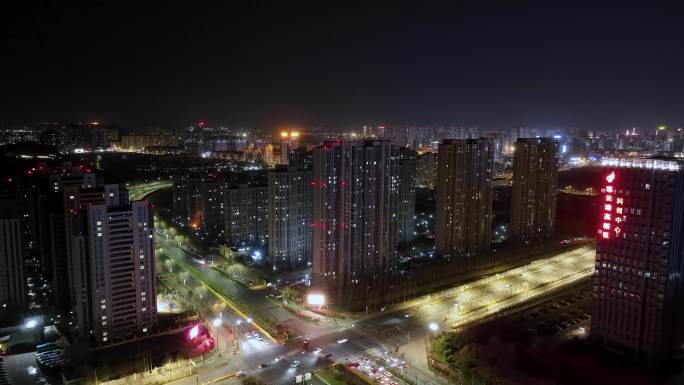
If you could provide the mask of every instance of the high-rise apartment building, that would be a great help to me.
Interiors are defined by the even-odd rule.
[[[427,152],[418,156],[416,160],[416,186],[419,188],[433,189],[436,185],[437,175],[438,156],[432,152]]]
[[[224,200],[224,192],[226,185],[225,178],[208,178],[202,181],[200,187],[201,194],[200,199],[200,206],[202,222],[201,225],[203,231],[212,236],[220,239],[224,238],[225,225]]]
[[[359,284],[363,280],[390,270],[395,264],[398,236],[397,219],[397,208],[399,201],[399,147],[386,141],[354,141],[348,142],[332,141],[314,149],[313,158],[313,273],[316,284],[326,288],[334,301],[341,301],[342,290],[336,290],[351,284]]]
[[[273,265],[282,268],[294,267],[307,264],[311,261],[311,239],[312,201],[311,170],[302,170],[295,166],[285,166],[269,171],[268,176],[268,229],[269,257]]]
[[[621,351],[635,359],[656,365],[684,344],[684,286],[682,282],[684,270],[684,164],[668,160],[640,159],[604,159],[603,185],[601,191],[601,201],[597,233],[597,247],[593,292],[592,338],[610,349]]]
[[[254,185],[246,183],[230,186],[224,191],[225,237],[227,244],[232,246],[265,245],[268,235],[268,186],[258,184]]]
[[[513,166],[513,178],[510,233],[514,242],[519,245],[525,245],[551,238],[555,231],[555,218],[558,171],[558,143],[550,138],[519,138],[515,143]]]
[[[0,313],[13,307],[23,305],[26,297],[24,279],[24,252],[25,246],[23,242],[24,234],[22,223],[22,212],[20,209],[19,202],[13,198],[0,198]]]
[[[173,186],[173,209],[174,221],[181,226],[189,226],[194,229],[199,228],[203,222],[201,202],[202,192],[202,178],[196,175],[182,174],[177,174],[172,176]]]
[[[75,310],[78,319],[79,333],[83,336],[89,335],[101,344],[131,339],[145,335],[155,327],[157,321],[153,227],[152,213],[146,201],[138,201],[123,205],[114,205],[115,201],[109,201],[104,204],[89,204],[80,210],[79,214],[71,216],[71,256],[74,266]]]
[[[415,228],[416,180],[416,164],[417,152],[408,148],[400,148],[399,179],[399,204],[397,208],[397,213],[398,242],[409,242],[415,238]]]
[[[464,262],[488,250],[491,240],[492,206],[492,177],[494,165],[493,161],[494,151],[492,143],[489,139],[446,139],[438,147],[438,173],[436,219],[436,247],[438,255],[448,260],[457,260]]]

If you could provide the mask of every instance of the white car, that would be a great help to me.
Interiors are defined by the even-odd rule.
[[[336,341],[338,342],[336,343],[341,344],[345,343],[349,340],[345,338],[343,338]]]
[[[312,353],[316,354],[320,353],[322,349],[319,347],[318,347],[312,351],[314,352]]]

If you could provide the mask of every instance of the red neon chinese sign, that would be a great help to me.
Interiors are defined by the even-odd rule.
[[[606,184],[602,190],[603,195],[602,202],[602,206],[603,208],[601,214],[602,221],[597,232],[599,237],[603,239],[609,239],[613,236],[618,237],[622,231],[620,226],[626,219],[623,215],[623,206],[624,202],[623,198],[617,195],[617,190],[613,184],[616,179],[616,175],[614,171],[611,171],[605,178]]]

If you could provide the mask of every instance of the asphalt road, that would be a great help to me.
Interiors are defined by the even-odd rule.
[[[587,247],[570,251],[492,276],[408,302],[391,312],[371,314],[364,319],[334,325],[329,323],[319,325],[302,320],[265,298],[269,289],[253,290],[229,279],[199,262],[197,257],[180,248],[172,241],[157,237],[159,246],[172,257],[200,269],[205,283],[243,300],[267,313],[278,322],[286,323],[301,335],[281,345],[244,337],[251,332],[248,325],[239,327],[240,354],[228,366],[257,377],[267,384],[293,384],[295,375],[327,368],[333,363],[323,355],[329,352],[335,361],[345,364],[390,351],[404,357],[409,365],[403,375],[421,384],[432,385],[445,385],[449,382],[431,373],[427,368],[424,340],[427,335],[481,320],[590,277],[593,273],[595,251]],[[206,373],[199,382],[209,382],[211,378],[218,378],[218,374]],[[310,338],[308,351],[304,345],[304,338]],[[316,346],[323,350],[318,354],[311,352]],[[429,324],[437,324],[437,330],[428,329]],[[192,385],[198,380],[188,379],[186,383]],[[236,317],[236,314],[224,314],[225,318]],[[300,362],[296,368],[291,367],[294,361]],[[274,360],[281,355],[286,356],[284,360]],[[346,339],[345,343],[337,343],[342,339]],[[267,365],[259,369],[260,364]]]

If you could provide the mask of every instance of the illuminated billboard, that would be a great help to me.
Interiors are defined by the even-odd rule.
[[[623,212],[624,199],[621,195],[622,191],[618,189],[614,183],[617,179],[616,171],[611,171],[605,178],[605,186],[601,189],[602,197],[601,223],[597,232],[599,239],[609,239],[613,237],[619,237],[622,225],[626,220],[626,211]]]
[[[322,294],[309,294],[307,297],[307,302],[309,305],[316,306],[323,306],[325,303],[325,296]]]

